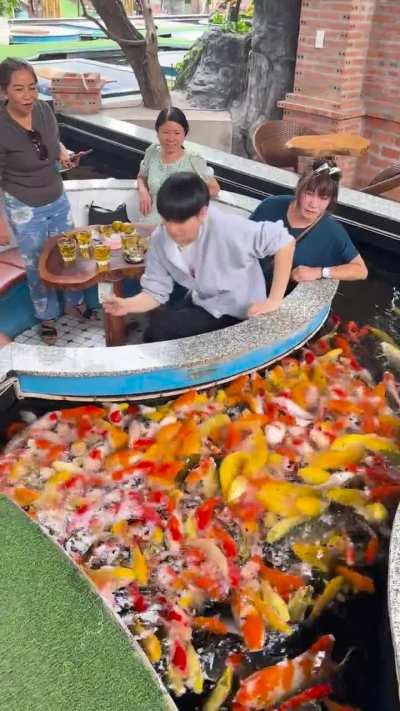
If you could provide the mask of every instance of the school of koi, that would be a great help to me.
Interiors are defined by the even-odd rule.
[[[299,656],[259,668],[254,654],[314,623],[327,608],[355,595],[374,594],[373,568],[379,556],[384,554],[392,509],[400,498],[400,417],[395,413],[400,404],[395,378],[387,372],[378,384],[354,356],[352,344],[365,334],[352,323],[340,334],[336,327],[296,357],[286,358],[264,373],[240,377],[225,387],[197,394],[194,390],[158,406],[130,404],[92,405],[52,411],[30,423],[14,422],[9,428],[9,442],[0,456],[0,488],[63,547],[139,642],[176,698],[190,691],[201,696],[203,710],[231,709],[235,711],[314,709],[349,711],[353,708],[335,699],[332,683],[337,665],[331,659],[334,635],[323,635]],[[217,679],[207,664],[208,645],[229,638]]]

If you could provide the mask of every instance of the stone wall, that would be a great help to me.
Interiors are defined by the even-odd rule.
[[[199,41],[202,48],[200,59],[198,61],[198,55],[194,55],[194,71],[191,75],[186,87],[188,97],[193,105],[203,108],[218,110],[230,109],[235,102],[241,98],[246,87],[247,65],[251,39],[250,35],[239,35],[229,32],[223,32],[220,28],[215,27],[205,34]]]

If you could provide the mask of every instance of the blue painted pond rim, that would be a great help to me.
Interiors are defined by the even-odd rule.
[[[331,302],[336,292],[337,282],[328,279],[299,284],[284,300],[278,311],[260,318],[250,319],[223,330],[179,340],[110,348],[65,348],[28,345],[13,343],[0,350],[0,377],[17,377],[21,394],[72,396],[131,396],[203,386],[232,378],[240,373],[258,369],[296,349],[312,336],[324,323],[329,313]]]

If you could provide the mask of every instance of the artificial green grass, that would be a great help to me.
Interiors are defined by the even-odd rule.
[[[99,39],[88,42],[77,40],[42,43],[35,42],[23,44],[5,45],[0,45],[0,61],[7,57],[27,59],[34,59],[38,54],[53,53],[57,53],[70,50],[103,49],[117,49],[118,45],[112,41]]]
[[[4,497],[0,499],[0,711],[160,711],[174,707],[168,695],[164,694],[123,631],[86,580],[56,546],[13,504]]]
[[[78,12],[78,5],[76,1],[70,0],[61,0],[61,17],[66,19],[75,18],[79,17]]]
[[[90,41],[75,40],[55,42],[37,42],[9,45],[0,45],[0,61],[7,57],[11,57],[27,59],[33,59],[39,54],[61,52],[73,50],[88,50],[119,49],[118,44],[110,40],[104,39],[95,39]],[[158,34],[166,34],[171,33],[172,37],[158,37],[159,48],[168,47],[179,48],[177,47],[190,48],[196,40],[207,28],[188,23],[157,22]]]

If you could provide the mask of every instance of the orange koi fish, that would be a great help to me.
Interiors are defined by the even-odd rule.
[[[330,677],[334,669],[331,659],[331,653],[335,638],[331,635],[324,635],[317,640],[308,650],[293,659],[287,659],[275,665],[261,669],[248,677],[241,682],[241,686],[234,699],[234,703],[238,704],[247,710],[254,709],[271,710],[296,693]]]

